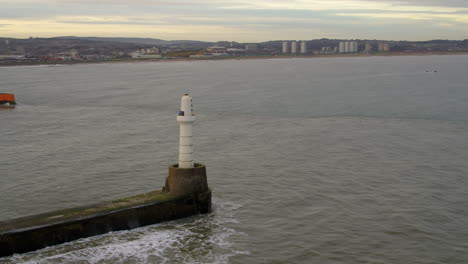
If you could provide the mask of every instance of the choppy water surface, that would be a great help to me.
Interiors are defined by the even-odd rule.
[[[214,191],[214,210],[211,214],[90,238],[0,260],[1,263],[466,263],[468,256],[468,67],[468,56],[432,56],[420,57],[250,60],[84,65],[49,67],[0,67],[0,92],[14,92],[20,104],[15,110],[0,111],[0,220],[103,201],[159,189],[163,185],[168,165],[177,161],[178,126],[176,118],[180,96],[188,90],[193,96],[198,119],[194,129],[196,160],[207,164],[210,185]]]

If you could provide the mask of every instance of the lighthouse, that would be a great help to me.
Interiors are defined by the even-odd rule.
[[[198,211],[204,213],[209,212],[211,208],[211,191],[208,186],[206,171],[206,165],[199,163],[194,163],[193,156],[192,125],[196,118],[193,113],[192,97],[186,94],[181,97],[181,107],[177,117],[180,127],[179,150],[179,160],[178,164],[169,165],[169,171],[165,186],[162,190],[168,193],[174,195],[191,197],[190,201],[204,201],[198,204]]]
[[[194,168],[193,153],[192,130],[193,123],[196,119],[193,114],[193,110],[192,97],[187,94],[181,97],[181,107],[177,117],[177,122],[178,120],[180,128],[179,151],[179,168]]]

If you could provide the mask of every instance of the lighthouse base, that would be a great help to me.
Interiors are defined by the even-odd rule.
[[[179,168],[177,163],[169,167],[169,171],[165,186],[163,190],[173,195],[188,195],[196,193],[203,193],[209,190],[207,181],[206,170],[206,166],[202,164],[195,163],[194,168]]]
[[[169,167],[169,174],[166,180],[166,183],[163,191],[172,195],[183,196],[190,196],[194,199],[194,203],[198,204],[198,210],[202,213],[207,213],[211,211],[211,191],[208,186],[206,172],[206,165],[196,163],[193,168],[179,168],[177,163]]]

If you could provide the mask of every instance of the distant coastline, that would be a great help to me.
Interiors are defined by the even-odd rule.
[[[85,61],[32,61],[24,62],[18,61],[12,62],[0,63],[0,67],[22,66],[57,65],[95,64],[122,63],[168,62],[183,61],[208,61],[231,60],[247,60],[270,59],[282,59],[305,58],[313,59],[314,58],[345,58],[368,57],[383,57],[406,56],[429,56],[452,55],[468,55],[468,52],[388,52],[384,53],[370,53],[348,54],[344,54],[302,55],[278,55],[236,56],[195,58],[178,57],[172,58],[148,59],[121,59],[107,60]]]

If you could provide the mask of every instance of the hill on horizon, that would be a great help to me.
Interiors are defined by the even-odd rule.
[[[54,39],[77,39],[81,40],[102,41],[111,42],[132,43],[136,44],[155,45],[160,45],[181,44],[206,44],[211,42],[191,40],[166,40],[150,38],[141,38],[119,37],[86,37],[66,36],[54,37]]]

